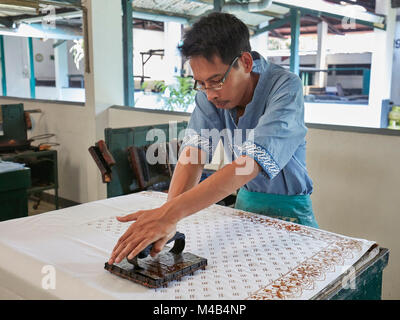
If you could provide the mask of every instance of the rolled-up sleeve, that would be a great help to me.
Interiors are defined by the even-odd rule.
[[[210,163],[217,145],[220,139],[221,119],[219,114],[216,109],[207,99],[204,93],[198,91],[195,101],[196,105],[192,113],[188,126],[185,131],[180,150],[181,153],[187,145],[198,148],[206,152],[208,164]]]
[[[304,100],[301,80],[293,74],[291,74],[275,86],[273,91],[267,101],[265,112],[260,118],[253,132],[253,135],[244,142],[239,148],[241,154],[251,157],[262,167],[264,173],[272,180],[286,165],[292,157],[298,148],[304,141],[307,131],[304,121]]]

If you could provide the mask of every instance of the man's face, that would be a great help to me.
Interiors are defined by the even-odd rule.
[[[235,68],[232,67],[221,89],[217,90],[209,89],[205,91],[207,95],[208,100],[214,104],[217,108],[226,109],[231,109],[239,105],[242,105],[248,85],[250,77],[249,68],[244,65],[241,57],[235,65],[239,67]],[[211,61],[201,56],[190,57],[190,64],[193,72],[194,78],[202,86],[207,88],[212,87],[220,83],[228,69],[229,65],[223,63],[221,59],[218,55],[214,55]]]

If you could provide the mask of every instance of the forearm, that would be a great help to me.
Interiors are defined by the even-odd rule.
[[[246,156],[243,156],[230,164],[225,166],[196,186],[174,198],[167,206],[168,213],[173,221],[178,221],[185,217],[190,215],[203,209],[223,199],[234,192],[249,181],[256,177],[261,170],[260,166],[251,158]]]
[[[200,180],[203,168],[203,165],[197,164],[199,165],[193,164],[182,164],[178,162],[175,168],[173,176],[171,180],[170,187],[168,193],[168,201],[169,201],[189,190],[198,184]]]
[[[168,197],[167,201],[171,200],[183,193],[189,190],[195,186],[199,183],[204,166],[204,164],[201,160],[205,158],[205,152],[198,149],[191,147],[187,147],[183,152],[175,168],[174,173],[171,180],[170,187],[168,193]]]

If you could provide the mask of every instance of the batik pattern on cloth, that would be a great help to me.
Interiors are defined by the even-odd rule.
[[[304,290],[314,290],[316,282],[325,280],[327,272],[335,272],[336,267],[345,265],[346,260],[354,258],[354,253],[362,252],[362,242],[358,240],[340,236],[317,229],[309,228],[296,224],[286,224],[271,218],[265,217],[255,217],[251,214],[242,212],[238,213],[245,219],[248,219],[254,223],[259,223],[281,230],[285,230],[290,233],[297,233],[309,237],[325,241],[328,245],[313,256],[306,259],[300,264],[265,287],[252,294],[248,299],[290,299],[302,297]]]
[[[206,258],[208,262],[206,269],[197,271],[192,275],[182,277],[180,281],[173,281],[167,288],[149,289],[145,292],[141,292],[140,298],[160,299],[311,299],[342,275],[376,243],[367,240],[352,238],[268,217],[217,205],[213,205],[178,222],[177,230],[186,234],[186,251]],[[91,221],[88,225],[117,239],[131,224],[122,224],[112,217]],[[140,209],[152,208],[162,205],[166,200],[166,193],[145,191],[130,196],[129,201],[140,204]],[[127,203],[130,210],[134,209]]]

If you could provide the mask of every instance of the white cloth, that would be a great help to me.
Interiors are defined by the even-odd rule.
[[[172,282],[166,288],[150,289],[107,272],[104,267],[117,240],[131,223],[120,223],[114,217],[141,210],[158,207],[166,201],[166,194],[157,192],[143,192],[134,194],[102,200],[33,216],[0,222],[0,298],[47,299],[257,299],[310,299],[350,268],[375,242],[352,238],[217,205],[213,205],[180,221],[177,230],[186,234],[186,251],[208,259],[207,268]]]
[[[12,171],[20,170],[24,168],[25,166],[25,164],[15,163],[16,162],[2,161],[0,159],[0,173],[2,173]]]

